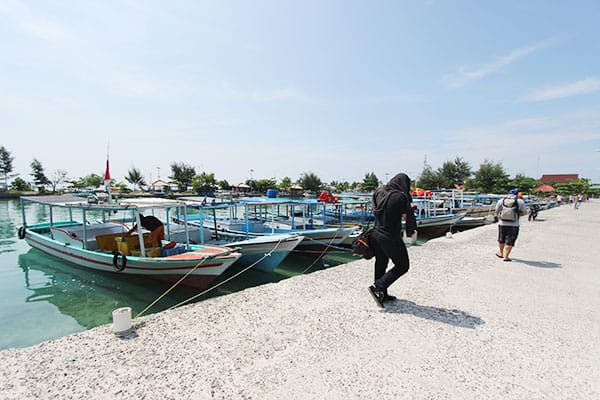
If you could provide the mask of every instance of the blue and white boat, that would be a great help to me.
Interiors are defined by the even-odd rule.
[[[277,268],[284,259],[303,241],[304,237],[296,234],[287,233],[265,236],[251,236],[244,234],[225,232],[221,229],[220,217],[217,219],[217,214],[224,215],[234,204],[212,205],[206,205],[187,199],[186,204],[197,213],[187,215],[188,230],[199,232],[198,243],[214,244],[235,247],[242,255],[235,264],[244,267],[252,267],[261,271],[270,272]],[[176,215],[171,221],[180,224],[184,224],[183,219]]]
[[[343,244],[350,234],[356,230],[353,226],[348,227],[341,224],[336,227],[327,226],[326,215],[320,211],[328,205],[312,200],[295,200],[271,198],[240,198],[238,203],[228,205],[226,210],[215,211],[212,217],[189,215],[187,221],[202,220],[198,225],[211,229],[216,236],[223,237],[244,237],[248,239],[255,237],[271,237],[282,234],[300,235],[304,238],[297,247],[298,250],[309,251],[325,251],[333,249]]]

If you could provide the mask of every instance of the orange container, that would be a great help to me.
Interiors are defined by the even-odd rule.
[[[146,247],[145,250],[146,254],[145,257],[160,257],[161,254],[160,247]],[[141,250],[131,250],[131,256],[141,257]]]
[[[115,251],[118,249],[116,239],[114,238],[121,237],[125,234],[123,233],[117,233],[113,234],[99,235],[95,237],[99,250],[106,251]]]
[[[125,255],[132,255],[132,251],[140,251],[140,247],[138,234],[134,234],[130,236],[120,237],[115,237],[116,242],[118,251],[119,251]],[[151,234],[147,233],[143,235],[145,249],[150,249],[149,235]]]

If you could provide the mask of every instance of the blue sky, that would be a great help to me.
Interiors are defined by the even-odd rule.
[[[148,181],[169,176],[172,162],[183,162],[234,184],[252,178],[297,178],[304,172],[314,172],[325,182],[336,180],[360,181],[370,171],[382,180],[402,170],[417,177],[426,161],[435,169],[458,156],[464,158],[475,171],[485,159],[502,163],[510,176],[520,173],[537,178],[544,173],[577,173],[600,184],[600,2],[596,1],[220,1],[0,1],[0,143],[13,153],[16,172],[30,180],[29,164],[35,156],[49,175],[62,168],[73,178],[103,171],[108,146],[113,179],[122,180],[132,166],[141,169]]]

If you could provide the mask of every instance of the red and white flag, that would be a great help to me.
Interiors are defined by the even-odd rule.
[[[109,168],[109,160],[107,157],[106,163],[106,167],[104,177],[104,181],[106,182],[111,180]]]

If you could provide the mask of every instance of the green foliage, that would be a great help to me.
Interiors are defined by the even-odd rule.
[[[322,181],[317,175],[312,172],[304,173],[300,176],[298,183],[305,189],[313,193],[318,193],[322,189],[323,185]]]
[[[30,184],[21,178],[17,177],[12,181],[10,186],[10,190],[18,191],[20,192],[31,191],[32,189]]]
[[[103,185],[104,181],[103,176],[101,176],[97,174],[92,173],[83,178],[80,178],[79,182],[78,183],[78,187],[85,188],[97,188]]]
[[[434,171],[430,165],[426,164],[423,170],[420,175],[420,177],[417,183],[418,187],[426,189],[438,189],[444,186],[442,177],[438,173]]]
[[[541,182],[533,178],[526,176],[522,174],[517,174],[511,181],[510,186],[517,189],[521,192],[525,194],[529,194],[533,192],[535,188],[541,185]]]
[[[252,193],[253,192],[257,191],[257,185],[255,180],[249,179],[245,181],[245,184],[249,186]]]
[[[85,183],[83,180],[83,178],[80,178],[76,180],[73,179],[64,181],[66,182],[73,186],[73,188],[77,189],[81,189],[85,187]]]
[[[282,178],[278,186],[279,189],[283,191],[289,191],[290,187],[292,186],[292,182],[291,178],[287,177]]]
[[[582,178],[582,179],[571,180],[568,184],[556,184],[555,187],[557,194],[567,195],[578,194],[592,194],[590,187],[589,179]]]
[[[472,172],[469,163],[465,161],[460,157],[456,157],[453,161],[447,161],[438,169],[437,173],[440,179],[441,187],[446,188],[453,188],[457,185],[462,185],[470,176]]]
[[[33,177],[33,181],[39,192],[44,192],[46,185],[50,184],[50,180],[46,176],[44,172],[44,168],[38,160],[34,158],[30,164],[32,170],[31,175]]]
[[[135,191],[136,190],[136,186],[141,187],[145,185],[146,183],[144,178],[140,170],[134,167],[132,167],[132,168],[128,170],[128,174],[125,178],[126,181],[133,185],[133,190]]]
[[[171,163],[171,169],[172,175],[168,177],[177,185],[180,191],[186,191],[191,184],[193,179],[196,174],[194,167],[188,165],[184,163]]]
[[[121,193],[128,193],[132,191],[127,186],[125,183],[121,182],[120,182],[115,185],[116,189],[117,187],[119,191]]]
[[[192,187],[194,191],[199,194],[205,194],[212,193],[216,186],[216,181],[214,173],[208,173],[202,172],[202,173],[193,177],[192,182]]]
[[[220,189],[225,190],[229,190],[231,189],[231,185],[229,184],[227,180],[220,180],[216,182],[216,184]]]
[[[373,171],[369,173],[366,173],[361,186],[362,190],[368,192],[373,191],[378,188],[380,184],[379,180]]]
[[[0,176],[4,181],[5,187],[8,187],[8,181],[9,175],[13,170],[13,165],[12,163],[14,159],[11,154],[4,146],[0,146]]]
[[[274,189],[277,187],[276,184],[276,180],[274,179],[263,179],[255,181],[256,185],[256,190],[261,193],[266,193],[267,189]]]
[[[346,181],[340,182],[336,181],[332,181],[330,184],[334,191],[338,193],[345,192],[349,190],[350,190],[350,183]]]
[[[505,171],[503,167],[500,163],[496,163],[486,160],[480,165],[480,168],[475,173],[473,178],[468,180],[466,186],[469,190],[473,190],[485,193],[506,193],[510,187],[509,175]]]

